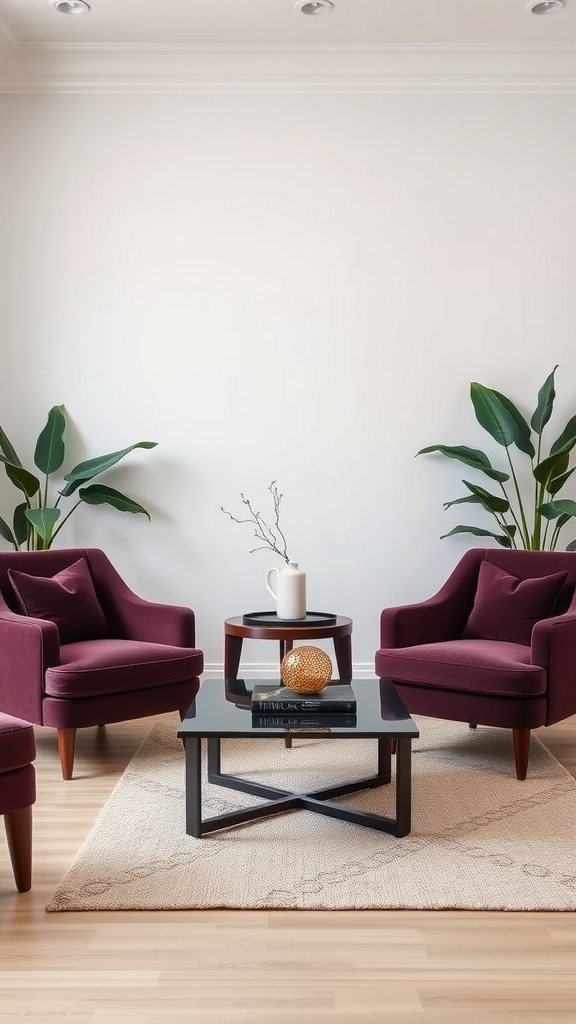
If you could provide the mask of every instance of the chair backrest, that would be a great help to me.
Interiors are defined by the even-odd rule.
[[[558,551],[534,551],[499,549],[485,549],[484,554],[484,559],[501,568],[523,579],[543,577],[557,572],[568,571],[569,575],[567,581],[573,588],[576,584],[576,552]]]

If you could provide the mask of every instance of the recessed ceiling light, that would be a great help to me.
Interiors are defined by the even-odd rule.
[[[312,16],[327,13],[329,13],[335,6],[332,0],[298,0],[294,5],[294,9],[301,12],[303,14]]]
[[[554,13],[565,7],[565,0],[531,0],[526,6],[526,11],[535,15],[544,15]]]
[[[53,8],[60,13],[73,15],[90,12],[91,8],[89,3],[84,0],[48,0]]]

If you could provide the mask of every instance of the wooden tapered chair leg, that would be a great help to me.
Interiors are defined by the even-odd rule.
[[[62,776],[64,780],[72,780],[74,761],[76,730],[75,728],[58,729],[58,748],[61,762]]]
[[[513,728],[513,743],[516,774],[518,780],[522,781],[526,779],[529,758],[530,746],[531,730],[527,728]]]
[[[32,879],[32,805],[22,809],[13,811],[5,814],[4,818],[7,841],[16,886],[19,892],[27,892],[31,889]]]
[[[284,738],[285,748],[292,748],[292,737],[286,737]]]

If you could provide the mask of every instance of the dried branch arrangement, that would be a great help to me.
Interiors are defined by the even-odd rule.
[[[272,526],[265,520],[260,512],[255,510],[251,500],[241,492],[240,497],[249,514],[248,518],[238,518],[221,506],[221,511],[233,521],[240,524],[248,523],[254,527],[254,537],[263,543],[250,550],[250,554],[259,550],[268,549],[273,551],[288,562],[287,545],[286,539],[280,525],[280,507],[283,496],[278,490],[277,483],[274,479],[268,488],[273,500],[274,521]]]

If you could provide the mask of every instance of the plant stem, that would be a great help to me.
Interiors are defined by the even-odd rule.
[[[522,532],[520,523],[515,513],[514,509],[507,493],[501,481],[499,481],[499,485],[506,500],[508,501],[510,514],[511,514],[518,531],[518,535],[522,537]],[[517,545],[515,542],[514,545],[517,549]]]
[[[534,505],[534,528],[532,542],[534,550],[541,550],[541,522],[542,518],[538,510],[543,498],[543,487],[535,478]],[[539,433],[538,440],[536,458],[536,465],[539,465],[540,461],[542,436]],[[534,464],[532,460],[532,471],[534,474]]]
[[[531,550],[531,540],[524,512],[522,500],[514,467],[510,455],[508,447],[505,449],[510,468],[516,494],[522,525],[521,534],[524,542],[525,550]]]
[[[554,551],[556,549],[556,545],[558,540],[560,529],[556,526],[553,532],[550,543],[550,551]]]
[[[516,546],[513,540],[510,536],[506,528],[506,524],[503,516],[496,512],[492,512],[492,514],[496,520],[498,526],[502,531],[505,536],[509,537],[510,541],[510,546]]]
[[[62,520],[56,529],[53,533],[49,541],[48,547],[50,547],[58,534],[66,522],[70,517],[77,507],[82,503],[80,499],[72,508]]]

